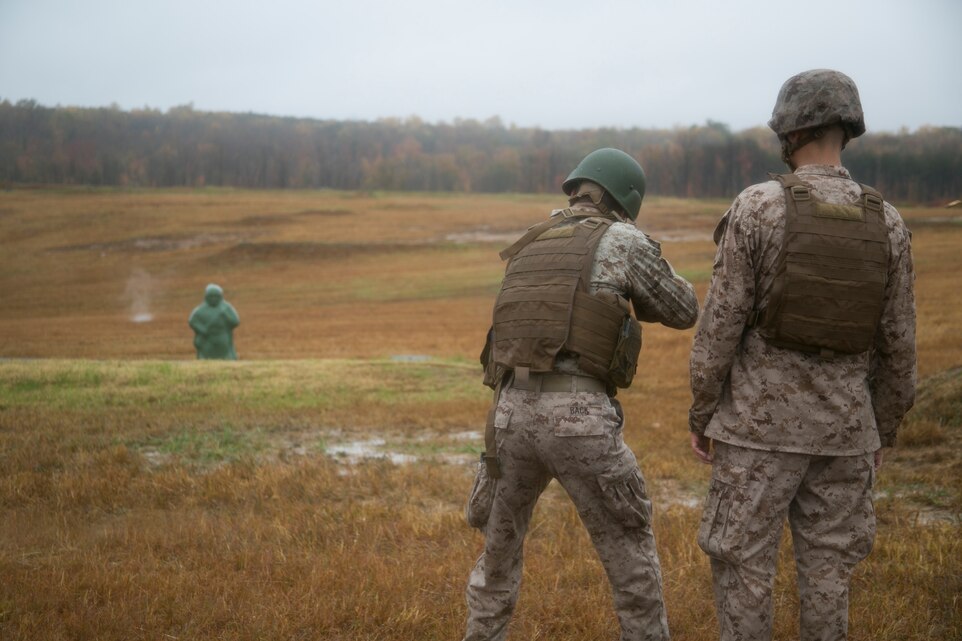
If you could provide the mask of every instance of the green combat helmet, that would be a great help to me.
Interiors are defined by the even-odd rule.
[[[239,325],[239,317],[232,305],[223,299],[223,289],[215,284],[208,284],[205,293],[205,302],[195,308],[189,318],[189,324],[195,333],[194,343],[198,359],[217,359],[236,360],[237,357],[232,338],[233,329]]]
[[[864,116],[857,88],[853,80],[843,73],[827,69],[815,69],[800,73],[788,79],[781,87],[768,125],[778,136],[782,144],[784,162],[799,148],[821,136],[820,128],[838,124],[844,128],[846,135],[845,142],[861,135],[865,132]],[[787,141],[787,134],[801,130],[812,130],[809,136],[804,136],[793,145]]]
[[[646,189],[646,178],[643,169],[635,159],[621,150],[610,148],[602,148],[588,154],[568,176],[561,187],[569,196],[578,181],[587,180],[600,184],[620,206],[626,215],[633,221],[637,218]]]

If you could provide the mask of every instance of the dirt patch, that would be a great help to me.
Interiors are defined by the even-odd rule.
[[[445,236],[444,240],[458,244],[493,243],[508,245],[518,239],[525,233],[524,230],[518,230],[507,232],[494,231],[483,229],[449,234]]]
[[[377,209],[391,211],[436,211],[442,209],[441,205],[424,203],[385,203],[376,205]]]
[[[284,225],[291,223],[291,216],[286,214],[278,214],[276,215],[266,214],[264,215],[252,215],[238,220],[235,224],[246,226]]]
[[[474,429],[447,433],[427,432],[405,436],[394,436],[387,434],[359,440],[343,440],[343,435],[332,434],[329,441],[325,437],[324,454],[345,465],[354,465],[370,460],[387,460],[398,465],[410,464],[427,461],[453,465],[468,465],[476,460],[482,446],[483,435]]]
[[[372,461],[389,461],[397,466],[425,462],[467,466],[476,460],[483,446],[483,435],[475,430],[463,430],[451,432],[438,432],[428,431],[415,434],[369,433],[363,438],[357,438],[357,433],[346,433],[340,429],[300,429],[278,432],[255,430],[248,432],[230,432],[231,450],[222,456],[213,456],[210,450],[197,447],[180,447],[185,437],[180,434],[165,442],[144,444],[136,446],[150,470],[174,463],[187,464],[202,470],[216,469],[239,455],[249,456],[262,463],[289,462],[306,457],[327,457],[340,464],[349,467]]]
[[[317,209],[315,210],[305,210],[294,214],[294,216],[303,217],[335,217],[352,215],[355,212],[343,209]]]
[[[345,209],[311,209],[288,214],[287,213],[269,214],[258,214],[245,217],[238,220],[233,224],[244,226],[268,226],[289,224],[295,221],[296,218],[309,218],[340,217],[352,215],[353,212]]]
[[[81,251],[118,252],[159,252],[189,250],[207,246],[240,241],[246,236],[234,234],[212,233],[205,233],[191,236],[180,236],[174,235],[139,237],[109,242],[101,243],[70,245],[51,248],[48,251],[65,252]]]
[[[934,217],[916,218],[906,221],[907,226],[911,229],[930,227],[962,226],[962,216],[946,216],[944,217]]]
[[[427,248],[431,245],[332,243],[302,242],[243,242],[228,248],[217,257],[218,260],[224,259],[238,261],[256,260],[261,261],[284,260],[319,260],[340,259],[362,255],[373,255],[412,251]]]
[[[915,404],[900,428],[896,448],[887,453],[881,472],[882,486],[877,491],[876,497],[894,499],[916,514],[919,523],[928,523],[936,521],[962,523],[962,367],[955,367],[924,379],[919,385]]]
[[[459,244],[482,244],[489,243],[507,245],[512,243],[522,236],[526,230],[501,231],[482,228],[468,231],[447,234],[443,240]],[[685,229],[666,229],[651,232],[652,237],[659,242],[699,242],[712,240],[712,233],[708,231],[700,231]]]
[[[714,240],[712,232],[708,232],[679,229],[672,230],[656,231],[651,232],[652,238],[660,242],[672,243],[677,242],[705,242]]]
[[[675,479],[662,479],[652,478],[648,483],[652,501],[656,510],[667,507],[680,506],[688,508],[702,508],[708,489],[697,490],[684,486]]]
[[[299,429],[268,432],[256,430],[246,435],[239,433],[232,436],[235,445],[262,463],[290,462],[307,457],[326,457],[348,469],[371,461],[386,461],[398,465],[410,465],[425,462],[463,467],[466,474],[473,474],[479,453],[483,450],[483,434],[475,428],[449,431],[423,431],[416,433],[371,432],[370,430],[350,431],[323,428],[313,429]],[[653,501],[658,508],[673,506],[700,508],[703,502],[708,488],[693,488],[673,479],[651,479],[649,485]],[[155,443],[138,448],[150,469],[176,462],[191,463],[202,469],[215,469],[227,461],[217,458],[192,460],[190,456],[178,456]]]

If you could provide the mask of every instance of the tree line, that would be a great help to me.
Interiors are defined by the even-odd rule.
[[[103,108],[46,107],[29,100],[0,101],[0,184],[71,184],[158,187],[230,186],[248,188],[312,188],[480,192],[553,192],[582,157],[598,147],[618,147],[636,157],[647,172],[649,194],[683,197],[732,197],[749,184],[764,180],[768,171],[785,171],[774,134],[763,127],[734,132],[719,122],[669,130],[609,128],[553,131],[504,125],[499,118],[430,124],[415,117],[373,121],[341,121],[197,111],[189,105],[166,110]],[[857,180],[877,187],[890,201],[937,204],[962,197],[962,128],[928,127],[911,132],[868,134],[850,144],[842,158]]]

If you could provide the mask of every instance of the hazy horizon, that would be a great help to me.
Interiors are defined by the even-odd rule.
[[[528,126],[507,122],[496,114],[483,118],[467,118],[455,117],[451,119],[430,121],[415,114],[404,116],[382,116],[371,119],[351,118],[328,118],[312,116],[294,116],[287,114],[278,114],[239,110],[211,110],[198,108],[192,103],[171,106],[163,109],[146,105],[139,107],[126,108],[116,104],[98,105],[45,104],[32,98],[13,99],[0,95],[0,101],[7,101],[14,106],[21,101],[34,101],[38,107],[56,109],[109,109],[116,109],[125,113],[150,112],[169,114],[179,109],[188,108],[194,112],[214,115],[221,114],[239,115],[323,122],[365,123],[394,122],[405,124],[418,121],[430,126],[456,126],[463,123],[474,122],[484,126],[494,121],[506,129],[529,129],[555,132],[572,131],[624,130],[673,131],[712,125],[722,125],[735,134],[758,129],[771,133],[767,125],[762,123],[752,126],[736,129],[728,123],[711,118],[699,123],[680,123],[669,126],[659,127],[620,126],[570,127],[545,128],[536,125]],[[904,132],[912,133],[929,128],[951,127],[962,129],[962,125],[941,125],[923,124],[913,128],[903,127],[898,130],[880,130],[868,131],[866,135],[879,134],[898,134]]]
[[[269,5],[249,0],[173,0],[166,2],[92,0],[81,4],[60,0],[4,0],[0,5],[0,99],[34,100],[45,106],[166,110],[190,104],[196,111],[242,113],[325,120],[369,122],[416,117],[429,124],[499,118],[504,125],[548,130],[685,128],[715,120],[736,131],[765,126],[780,85],[790,76],[807,68],[834,68],[849,74],[859,86],[869,132],[913,131],[926,126],[962,126],[962,75],[956,70],[962,51],[956,28],[962,21],[962,4],[953,0],[855,0],[845,3],[817,0],[782,11],[756,0],[721,3],[702,0],[671,4],[617,0],[587,6],[572,0],[559,0],[549,6],[530,0],[493,0],[483,6],[446,0],[415,0],[404,5],[377,0],[338,4],[300,0],[277,0]]]

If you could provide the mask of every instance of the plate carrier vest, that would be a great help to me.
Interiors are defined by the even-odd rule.
[[[630,386],[641,344],[640,327],[631,315],[630,304],[624,297],[612,294],[609,299],[590,293],[588,288],[595,253],[601,238],[615,219],[594,213],[584,214],[565,208],[531,230],[500,255],[509,260],[493,312],[492,361],[508,370],[526,366],[532,372],[551,372],[557,355],[563,350],[577,354],[579,365],[586,373],[618,387]],[[571,225],[559,226],[562,221],[576,219]],[[632,362],[626,367],[624,361],[626,356]]]
[[[882,196],[875,189],[860,184],[862,192],[858,204],[844,205],[827,203],[814,197],[809,186],[794,174],[771,175],[784,186],[786,202],[785,235],[777,261],[777,270],[766,308],[753,310],[748,325],[756,327],[768,342],[777,346],[818,354],[824,358],[831,358],[836,354],[859,354],[872,347],[883,309],[890,251],[888,233],[884,221]]]

